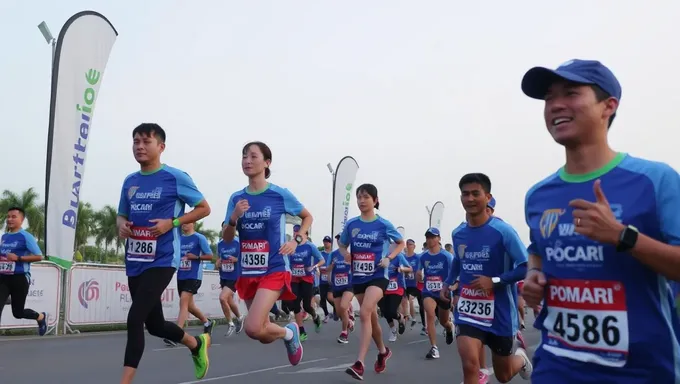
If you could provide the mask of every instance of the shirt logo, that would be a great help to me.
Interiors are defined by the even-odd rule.
[[[465,244],[461,244],[457,246],[458,250],[458,256],[461,258],[463,258],[465,254],[465,251],[467,246]]]
[[[128,189],[127,196],[128,194],[128,199],[132,199],[134,196],[136,192],[139,188],[139,186],[132,186]]]
[[[354,228],[351,233],[352,235],[352,237],[356,237],[359,233],[360,232],[360,228]]]
[[[546,209],[543,213],[541,218],[539,222],[539,226],[541,234],[543,238],[549,238],[559,222],[560,217],[565,213],[565,209]]]

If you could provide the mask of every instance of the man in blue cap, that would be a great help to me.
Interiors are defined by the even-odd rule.
[[[608,132],[617,113],[622,94],[621,85],[611,70],[596,60],[570,60],[554,70],[538,67],[530,69],[522,79],[522,90],[530,97],[544,101],[544,118],[548,131],[556,142],[565,148],[566,165],[534,186],[526,195],[525,214],[530,231],[529,262],[523,295],[528,305],[543,307],[535,323],[541,332],[542,340],[534,355],[533,384],[602,383],[680,383],[680,323],[672,301],[668,281],[680,278],[680,175],[668,165],[638,158],[612,150],[608,142]]]

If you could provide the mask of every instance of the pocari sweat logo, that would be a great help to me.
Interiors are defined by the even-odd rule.
[[[90,301],[98,301],[100,294],[99,283],[94,279],[90,279],[80,284],[78,291],[78,299],[80,303],[83,308],[88,309]]]

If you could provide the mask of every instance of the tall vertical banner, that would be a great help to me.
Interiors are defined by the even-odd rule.
[[[335,170],[333,185],[333,196],[332,217],[331,236],[334,236],[342,231],[348,218],[351,200],[354,193],[353,188],[359,168],[358,164],[354,158],[350,156],[345,156],[339,162]],[[337,244],[334,243],[334,248],[337,248]]]
[[[52,72],[51,92],[46,171],[46,205],[45,232],[46,252],[51,261],[65,267],[70,266],[73,260],[75,236],[80,195],[84,180],[88,145],[90,137],[94,111],[105,69],[118,34],[112,24],[101,14],[91,11],[83,11],[68,19],[61,30],[57,41]]]
[[[402,226],[398,226],[396,229],[399,234],[404,238],[406,237],[406,232],[404,227]]]
[[[441,225],[443,218],[444,209],[444,205],[441,201],[437,201],[433,206],[430,211],[429,226],[436,228],[441,229]]]

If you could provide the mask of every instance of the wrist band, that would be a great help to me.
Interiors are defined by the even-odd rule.
[[[172,222],[174,227],[179,227],[181,224],[178,218],[174,218]]]

